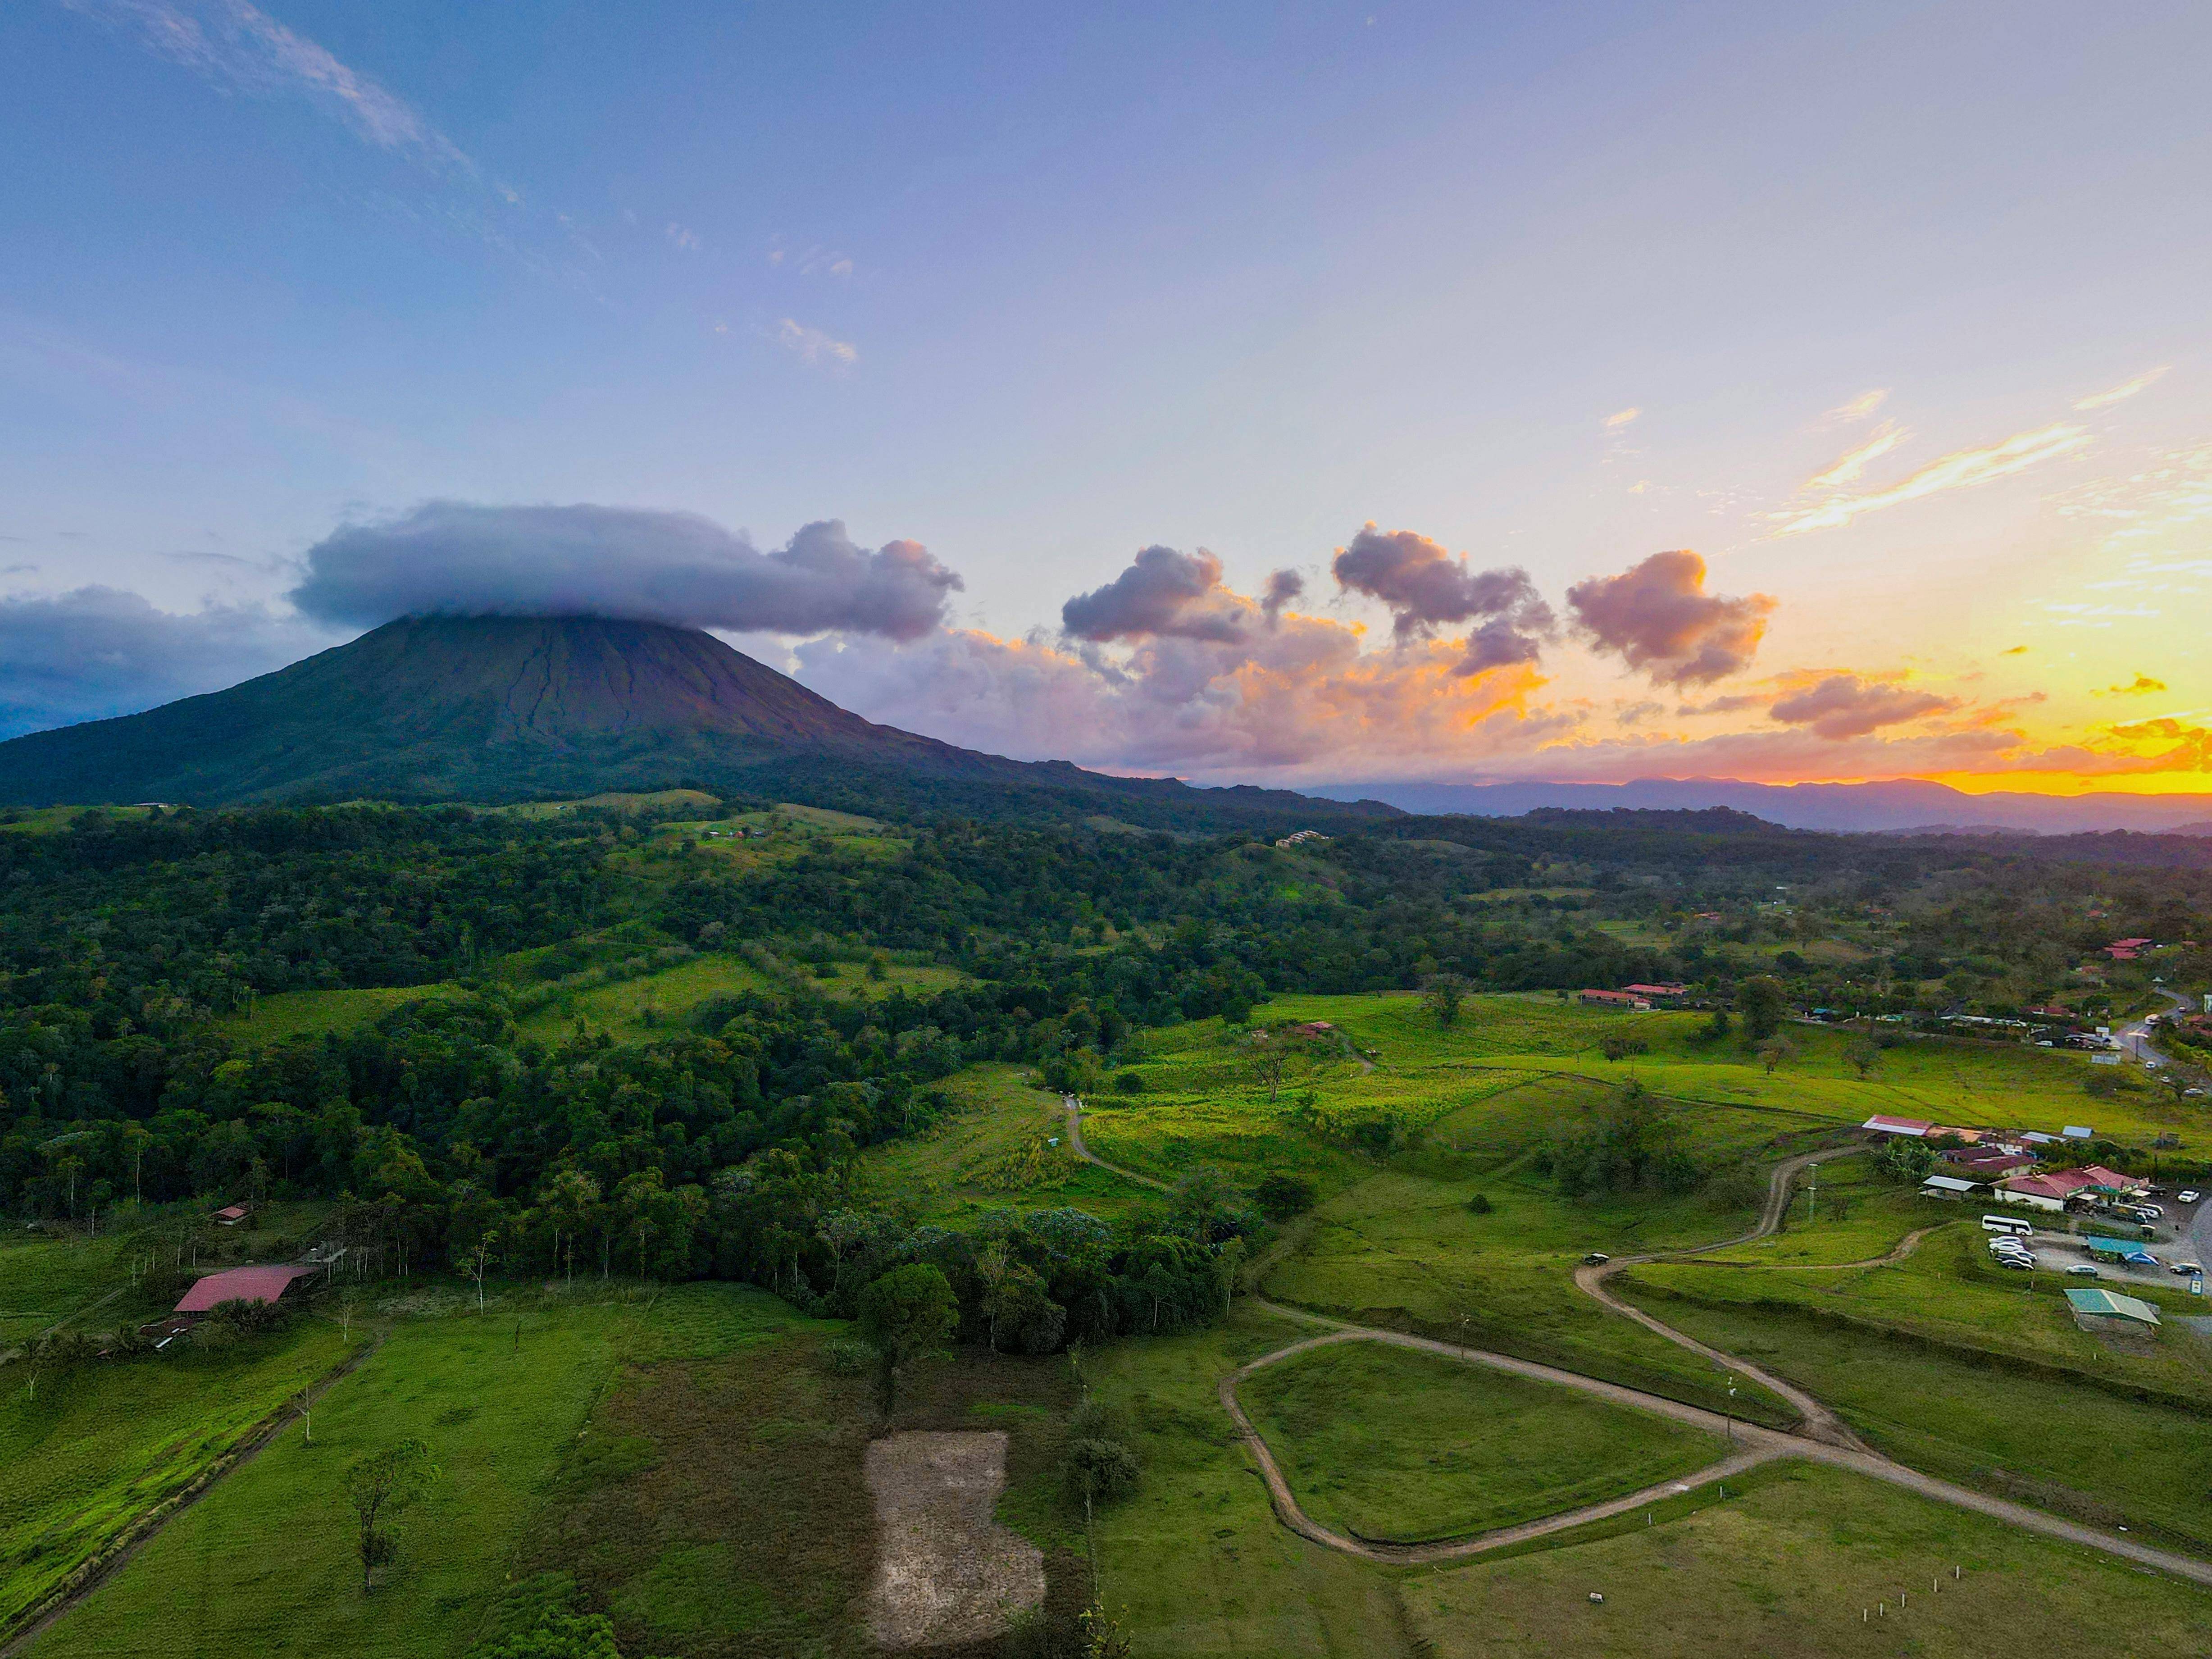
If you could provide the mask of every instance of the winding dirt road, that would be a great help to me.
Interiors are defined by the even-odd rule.
[[[1601,1304],[1713,1363],[1760,1383],[1800,1411],[1804,1430],[1792,1434],[1726,1419],[1702,1408],[1567,1370],[1392,1330],[1354,1325],[1254,1297],[1255,1304],[1276,1316],[1322,1327],[1322,1334],[1291,1343],[1246,1364],[1223,1379],[1218,1396],[1262,1476],[1278,1518],[1290,1529],[1319,1545],[1382,1565],[1410,1565],[1462,1560],[1627,1513],[1774,1461],[1792,1457],[1844,1468],[2027,1531],[2084,1547],[2212,1588],[2212,1563],[2166,1551],[1922,1474],[1870,1449],[1827,1406],[1759,1367],[1696,1340],[1613,1296],[1604,1281],[1639,1261],[1696,1257],[1765,1238],[1779,1229],[1797,1172],[1835,1152],[1800,1154],[1775,1166],[1759,1224],[1746,1235],[1692,1249],[1627,1257],[1577,1270],[1575,1283]],[[1571,1389],[1607,1401],[1729,1437],[1735,1447],[1726,1458],[1694,1473],[1637,1492],[1462,1540],[1401,1546],[1355,1539],[1324,1528],[1302,1509],[1268,1447],[1237,1398],[1237,1385],[1256,1371],[1322,1346],[1349,1341],[1370,1341],[1414,1350]],[[1111,1164],[1090,1152],[1080,1133],[1080,1101],[1063,1098],[1070,1147],[1078,1157],[1125,1178],[1164,1192],[1168,1184]],[[1923,1229],[1878,1261],[1902,1259],[1929,1230]]]

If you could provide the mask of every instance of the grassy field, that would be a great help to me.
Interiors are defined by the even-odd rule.
[[[640,1308],[625,1304],[564,1305],[529,1296],[487,1316],[410,1315],[395,1308],[389,1334],[369,1358],[331,1388],[313,1413],[312,1444],[296,1425],[169,1524],[111,1579],[40,1638],[31,1650],[39,1655],[457,1654],[468,1646],[505,1581],[517,1542],[624,1346],[646,1320]],[[428,1497],[404,1520],[400,1561],[373,1595],[362,1595],[338,1482],[354,1458],[412,1435],[427,1440],[443,1473]],[[318,1325],[313,1341],[335,1351],[336,1332]]]
[[[1393,1577],[1299,1539],[1279,1525],[1215,1394],[1225,1372],[1311,1330],[1240,1306],[1224,1327],[1103,1350],[1085,1366],[1095,1398],[1127,1409],[1137,1428],[1146,1476],[1139,1492],[1100,1516],[1096,1536],[1103,1601],[1133,1634],[1136,1653],[1147,1656],[1270,1656],[1270,1659],[1409,1654],[1401,1607]]]
[[[1035,1210],[1071,1206],[1110,1219],[1135,1209],[1148,1195],[1135,1185],[1076,1158],[1065,1144],[1065,1120],[1059,1096],[1027,1086],[1027,1068],[1006,1064],[971,1066],[944,1084],[958,1109],[922,1134],[882,1144],[868,1151],[863,1165],[871,1188],[887,1202],[913,1202],[925,1220],[956,1226],[970,1224],[983,1212],[1008,1208]]]
[[[1080,1524],[1060,1493],[1056,1464],[1075,1384],[1066,1360],[963,1355],[923,1370],[906,1386],[894,1421],[880,1424],[869,1379],[826,1366],[823,1346],[842,1332],[836,1322],[799,1319],[771,1297],[729,1287],[696,1286],[672,1294],[712,1306],[709,1328],[679,1346],[644,1349],[592,1414],[522,1551],[520,1570],[569,1578],[614,1617],[626,1650],[701,1659],[751,1654],[862,1655],[876,1651],[862,1627],[863,1595],[874,1558],[873,1521],[861,1466],[868,1439],[883,1428],[997,1429],[1009,1433],[1008,1486],[999,1516],[1046,1551],[1049,1598],[1064,1613],[1081,1601]]]
[[[447,982],[423,986],[314,990],[279,993],[258,998],[251,1013],[229,1016],[215,1022],[218,1030],[227,1035],[252,1042],[270,1042],[352,1030],[410,1001],[463,994],[460,986]]]
[[[1730,1485],[1730,1498],[1653,1528],[1631,1525],[1587,1542],[1442,1572],[1408,1574],[1401,1580],[1411,1631],[1440,1659],[1845,1659],[1913,1655],[1917,1659],[2070,1659],[2085,1653],[2140,1655],[2199,1653],[2212,1626],[2212,1594],[1837,1471],[1786,1465]]]
[[[137,1360],[40,1371],[20,1364],[0,1373],[0,1628],[52,1592],[76,1567],[127,1530],[140,1515],[191,1482],[270,1413],[342,1362],[347,1353],[336,1328],[318,1322],[215,1352],[184,1347]]]
[[[1711,1307],[1648,1297],[1625,1285],[1624,1292],[1687,1334],[1772,1368],[1836,1407],[1870,1442],[1910,1466],[2104,1526],[2125,1525],[2196,1553],[2212,1556],[2212,1520],[2208,1519],[2204,1495],[2212,1489],[2212,1436],[2206,1416],[2057,1376],[2032,1375],[1995,1358],[1959,1357],[1768,1309]]]
[[[1414,1542],[1472,1535],[1628,1492],[1701,1468],[1726,1455],[1721,1438],[1659,1418],[1604,1404],[1565,1389],[1430,1355],[1367,1342],[1322,1347],[1258,1372],[1240,1386],[1240,1396],[1306,1511],[1323,1524],[1367,1539]]]

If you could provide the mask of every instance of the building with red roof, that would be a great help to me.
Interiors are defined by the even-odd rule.
[[[177,1315],[204,1315],[223,1303],[235,1301],[264,1304],[278,1302],[297,1285],[322,1273],[321,1266],[311,1264],[244,1266],[212,1273],[198,1279],[185,1292],[173,1309]]]
[[[1583,1005],[1637,1011],[1649,1011],[1652,1006],[1647,999],[1627,991],[1618,991],[1601,989],[1583,989],[1578,993],[1578,1000]]]

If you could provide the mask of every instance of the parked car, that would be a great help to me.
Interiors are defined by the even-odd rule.
[[[2170,1272],[2178,1276],[2192,1277],[2201,1277],[2204,1271],[2200,1265],[2193,1262],[2182,1262],[2174,1264],[2170,1268]]]
[[[2130,1206],[2128,1212],[2136,1219],[2145,1222],[2154,1222],[2164,1219],[2165,1212],[2162,1207],[2155,1204],[2143,1203]]]
[[[2079,1278],[2095,1279],[2100,1277],[2099,1270],[2094,1265],[2085,1263],[2077,1263],[2068,1266],[2063,1271],[2067,1275]]]
[[[2002,1253],[1997,1257],[1998,1264],[2007,1268],[2022,1270],[2032,1270],[2035,1265],[2033,1256],[2024,1254]]]
[[[2203,1195],[2199,1190],[2191,1188],[2184,1190],[2178,1194],[2178,1201],[2185,1204],[2193,1204],[2200,1201]]]
[[[1601,1252],[1591,1252],[1583,1258],[1583,1265],[1595,1266],[1606,1264],[1611,1260],[1608,1254]]]

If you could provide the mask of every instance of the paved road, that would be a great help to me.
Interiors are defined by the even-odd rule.
[[[1366,1559],[1399,1565],[1463,1559],[1643,1507],[1764,1462],[1792,1456],[1848,1469],[2034,1533],[2080,1545],[2212,1588],[2212,1565],[2077,1524],[2051,1514],[1925,1475],[1870,1450],[1820,1401],[1759,1368],[1698,1342],[1613,1297],[1603,1284],[1613,1271],[1654,1257],[1639,1255],[1577,1273],[1577,1284],[1601,1304],[1688,1349],[1766,1386],[1801,1411],[1806,1431],[1794,1435],[1726,1419],[1707,1411],[1598,1378],[1501,1354],[1376,1328],[1357,1326],[1255,1298],[1257,1306],[1281,1316],[1324,1327],[1323,1334],[1290,1344],[1249,1363],[1222,1380],[1218,1396],[1262,1474],[1277,1514],[1287,1527],[1317,1544]],[[1372,1341],[1425,1352],[1578,1390],[1613,1403],[1729,1435],[1740,1448],[1727,1458],[1687,1477],[1623,1497],[1466,1540],[1414,1546],[1390,1545],[1350,1538],[1322,1527],[1302,1510],[1266,1443],[1236,1397],[1237,1384],[1256,1370],[1327,1344],[1353,1340]],[[1691,1257],[1765,1237],[1779,1227],[1797,1171],[1836,1152],[1801,1154],[1776,1166],[1760,1224],[1744,1236],[1673,1255]],[[1148,1187],[1167,1191],[1166,1183],[1120,1168],[1092,1154],[1081,1139],[1079,1101],[1064,1098],[1071,1148],[1079,1157]]]

